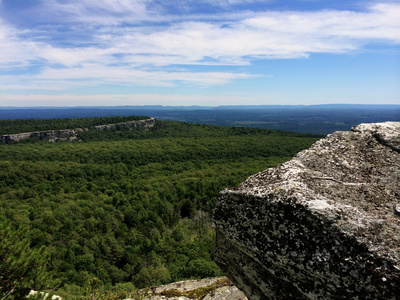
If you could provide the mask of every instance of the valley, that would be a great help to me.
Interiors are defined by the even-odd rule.
[[[131,290],[180,280],[218,276],[222,273],[213,261],[215,237],[211,216],[219,192],[226,187],[234,186],[253,174],[288,160],[298,152],[308,147],[322,136],[263,129],[196,124],[158,120],[152,128],[113,128],[109,130],[89,130],[80,132],[74,141],[58,141],[53,143],[43,140],[32,139],[0,145],[0,220],[12,229],[26,228],[24,235],[32,249],[46,248],[48,254],[47,269],[58,282],[56,288],[57,294],[68,298],[83,294],[87,285],[95,279],[104,291],[123,289]],[[78,119],[2,121],[5,129],[8,122],[18,122],[20,132],[29,132],[39,129],[85,127],[84,124],[111,124],[110,119],[105,118],[100,121],[95,119]],[[117,123],[127,120],[116,116],[112,121]]]

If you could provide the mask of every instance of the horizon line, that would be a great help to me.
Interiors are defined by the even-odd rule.
[[[301,107],[324,106],[400,106],[400,104],[368,104],[346,103],[327,103],[323,104],[255,104],[249,105],[243,104],[221,105],[214,105],[216,106],[208,105],[164,105],[160,104],[148,105],[100,105],[66,106],[1,106],[0,104],[0,109],[10,109],[33,108],[53,109],[72,108],[115,108],[144,107],[154,108],[161,107],[177,107],[194,108],[198,107],[202,108],[206,107],[207,108],[233,107],[258,107],[262,106],[269,107],[273,106],[276,107]]]

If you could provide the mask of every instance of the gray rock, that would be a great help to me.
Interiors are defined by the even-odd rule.
[[[0,141],[6,144],[8,144],[12,141],[18,142],[24,139],[33,138],[40,140],[47,140],[50,142],[54,142],[58,140],[69,140],[71,141],[76,139],[77,131],[70,129],[63,130],[53,130],[33,132],[20,133],[16,134],[6,135],[0,136]]]
[[[290,161],[252,176],[237,187],[222,191],[215,210],[215,221],[217,240],[215,259],[217,263],[234,283],[250,299],[400,299],[400,218],[398,214],[400,199],[400,123],[388,122],[373,124],[362,124],[353,128],[351,132],[336,132],[317,142],[309,149],[301,152]]]
[[[147,129],[153,127],[155,123],[155,119],[153,118],[149,118],[149,119],[134,121],[130,121],[112,124],[101,125],[95,126],[95,129],[100,130],[105,130],[112,129],[118,127],[127,128],[131,127],[136,128],[141,127]]]
[[[203,300],[247,300],[247,298],[237,287],[233,286],[225,286],[217,289],[211,292],[204,297]]]
[[[76,128],[78,129],[50,130],[46,131],[30,132],[5,135],[0,136],[0,142],[8,144],[12,141],[17,142],[21,140],[30,138],[34,138],[38,140],[46,140],[50,142],[55,142],[59,140],[66,141],[66,140],[73,141],[77,140],[79,131],[80,132],[88,131],[88,129]],[[148,129],[154,126],[156,121],[154,118],[150,118],[144,120],[123,122],[121,123],[103,125],[95,126],[95,129],[100,130],[112,129],[117,127],[130,128],[141,128]]]
[[[196,280],[191,280],[176,282],[165,285],[139,290],[133,299],[154,300],[164,300],[162,299],[177,300],[202,299],[205,300],[247,300],[246,296],[236,287],[232,285],[232,283],[227,277],[217,277],[213,278],[208,278]],[[131,300],[130,298],[125,300]]]

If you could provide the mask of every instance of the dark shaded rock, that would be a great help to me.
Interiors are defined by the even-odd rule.
[[[387,122],[374,124],[362,124],[353,128],[351,132],[336,132],[317,142],[309,149],[301,152],[290,161],[252,176],[237,187],[222,191],[215,210],[215,222],[217,234],[216,261],[230,279],[251,299],[400,299],[400,168],[400,123]]]

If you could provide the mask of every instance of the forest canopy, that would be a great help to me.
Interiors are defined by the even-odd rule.
[[[45,141],[22,142],[6,145],[0,143],[0,214],[15,231],[24,228],[24,236],[33,250],[45,247],[49,257],[47,267],[60,282],[61,291],[82,291],[82,287],[93,278],[97,278],[102,286],[110,289],[121,284],[129,284],[138,288],[192,278],[199,278],[221,275],[220,271],[213,261],[215,233],[212,227],[212,211],[219,193],[225,187],[237,185],[251,175],[285,161],[317,140],[318,136],[278,131],[238,127],[227,127],[164,121],[157,121],[155,126],[149,130],[121,128],[110,130],[90,130],[80,133],[78,141],[49,143]],[[100,125],[99,118],[72,120],[37,120],[30,122],[20,121],[19,129],[26,131],[53,128],[57,122],[67,127]],[[3,128],[10,128],[19,122],[10,120],[1,122]],[[103,118],[103,124],[109,124],[111,119]]]
[[[48,130],[61,130],[66,129],[87,128],[91,129],[95,126],[99,125],[110,124],[147,119],[149,117],[141,116],[115,116],[113,117],[105,117],[83,118],[73,118],[51,119],[27,119],[5,120],[0,120],[0,135],[13,134],[25,132],[30,132]]]

